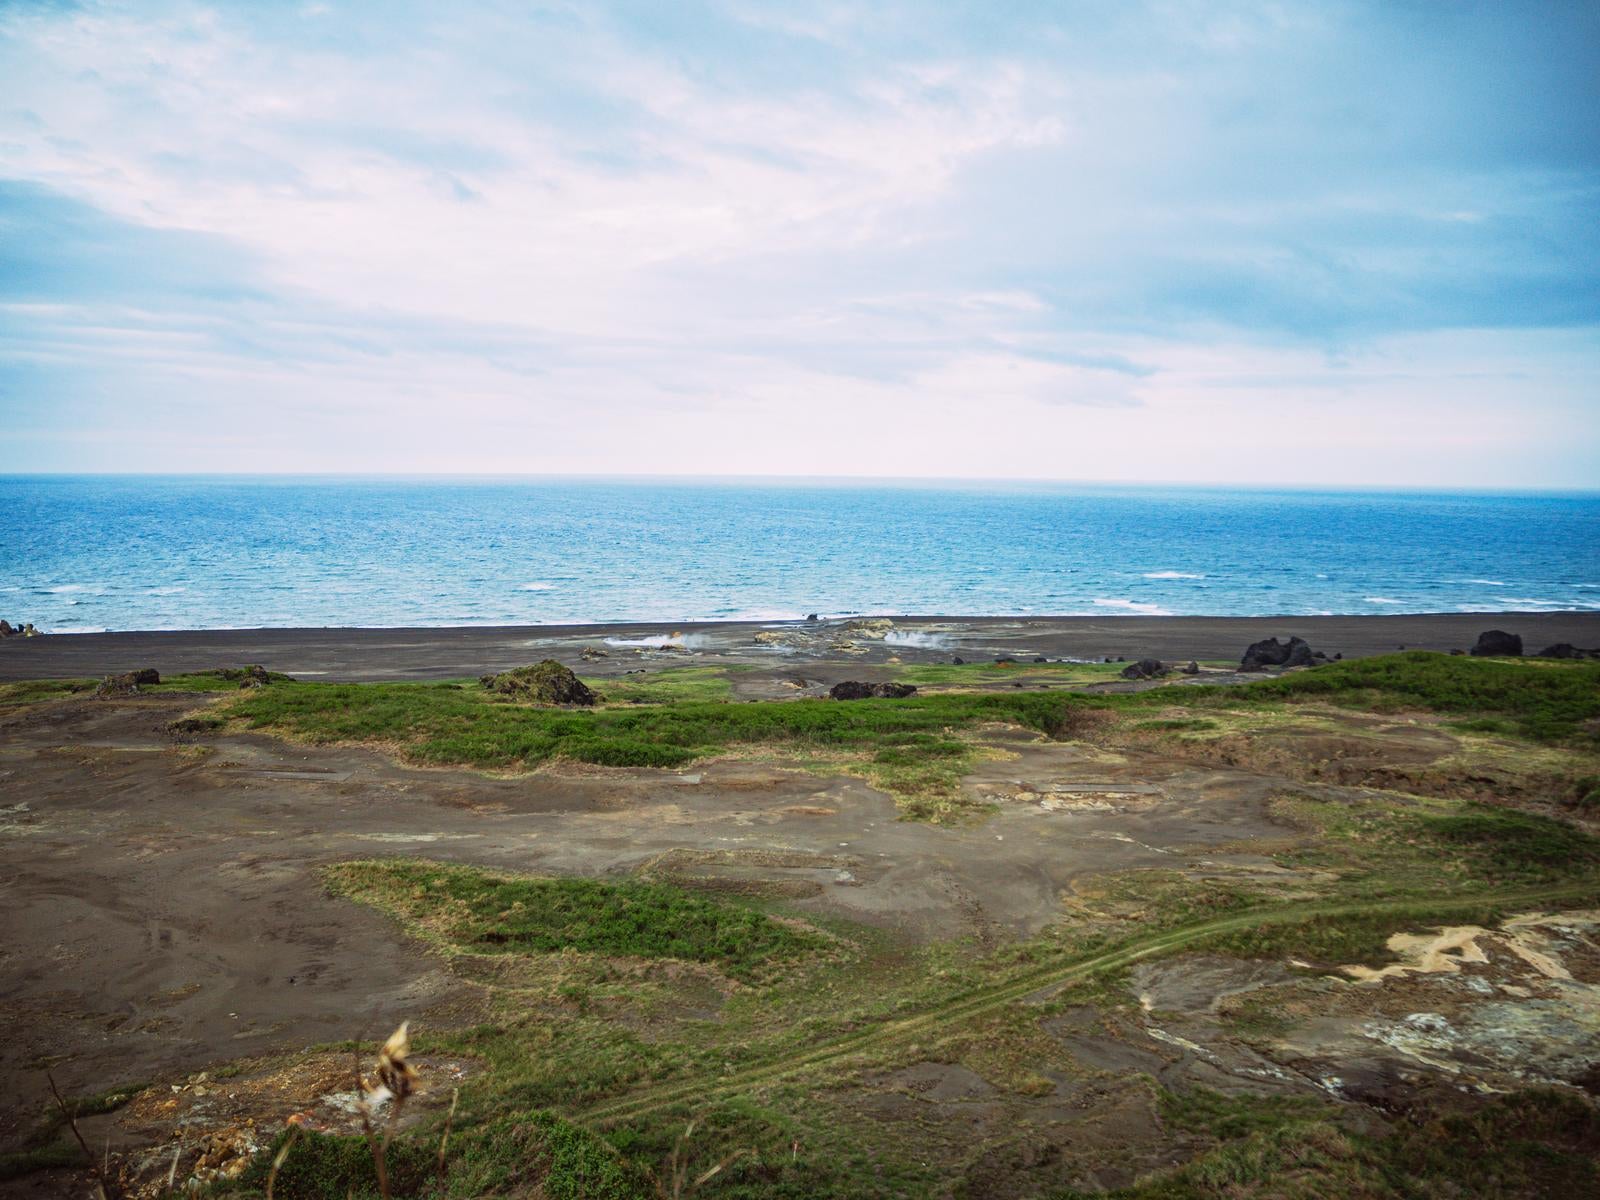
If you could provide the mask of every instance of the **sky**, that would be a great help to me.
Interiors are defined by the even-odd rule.
[[[688,0],[605,3],[0,3],[0,471],[766,474],[1476,487],[1600,488],[1600,4],[1405,0],[858,3]]]

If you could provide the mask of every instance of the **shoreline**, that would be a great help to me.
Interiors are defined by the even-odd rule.
[[[896,657],[909,661],[947,661],[956,653],[972,658],[1005,654],[1086,659],[1237,660],[1249,643],[1270,637],[1303,636],[1315,649],[1357,658],[1404,649],[1467,650],[1483,630],[1500,629],[1521,635],[1529,655],[1554,642],[1600,647],[1600,610],[1324,616],[991,616],[895,615],[816,621],[624,622],[549,625],[215,629],[66,634],[0,640],[0,681],[93,676],[151,666],[169,674],[253,663],[286,673],[331,681],[444,679],[501,670],[541,658],[575,654],[586,645],[690,635],[686,649],[664,652],[648,646],[612,646],[611,656],[584,669],[600,676],[638,665],[634,650],[666,665],[712,662],[780,665],[815,660],[816,654],[754,643],[756,633],[767,630],[809,631],[821,635],[843,634],[850,621],[889,619],[907,640],[862,640],[858,661],[868,665]]]

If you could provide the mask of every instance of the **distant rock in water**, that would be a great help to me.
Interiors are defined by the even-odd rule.
[[[521,700],[547,704],[588,706],[596,703],[597,696],[567,667],[554,659],[546,659],[537,664],[518,668],[505,672],[480,676],[480,684],[489,691]]]
[[[1259,671],[1272,667],[1285,668],[1321,665],[1331,660],[1321,651],[1313,651],[1303,639],[1297,636],[1293,636],[1285,643],[1280,642],[1275,637],[1254,643],[1246,649],[1241,659],[1240,671]]]
[[[1469,652],[1473,656],[1521,656],[1523,652],[1522,636],[1498,630],[1490,630],[1480,634],[1476,643]]]
[[[1162,661],[1154,659],[1141,659],[1124,667],[1120,674],[1122,678],[1133,680],[1146,680],[1159,678],[1168,673],[1168,669]]]
[[[861,681],[843,681],[830,689],[829,696],[835,700],[857,700],[875,698],[888,698],[895,699],[908,697],[916,692],[916,687],[908,684],[891,682],[874,684]]]
[[[142,687],[161,683],[158,671],[151,667],[127,672],[105,676],[96,689],[95,696],[124,695],[137,695]]]

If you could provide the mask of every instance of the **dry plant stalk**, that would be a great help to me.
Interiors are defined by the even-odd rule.
[[[376,1084],[370,1086],[360,1069],[359,1044],[355,1049],[358,1092],[362,1097],[357,1106],[362,1122],[363,1130],[373,1157],[380,1194],[385,1200],[392,1200],[387,1168],[387,1152],[407,1099],[419,1089],[419,1074],[410,1063],[409,1022],[404,1022],[380,1048],[376,1068]],[[385,1099],[392,1100],[380,1139],[371,1120],[374,1106]]]
[[[266,1183],[265,1192],[265,1200],[273,1200],[274,1190],[277,1177],[300,1133],[299,1126],[292,1126],[290,1133],[274,1158]]]
[[[731,1152],[706,1171],[690,1180],[685,1152],[687,1145],[698,1123],[697,1119],[691,1120],[676,1142],[666,1164],[668,1177],[665,1184],[658,1172],[650,1172],[658,1195],[663,1200],[680,1200],[684,1196],[695,1191],[745,1154],[754,1154],[753,1150],[742,1147]]]
[[[46,1075],[55,1103],[67,1122],[73,1135],[83,1152],[87,1164],[95,1179],[97,1191],[102,1200],[111,1200],[111,1190],[108,1186],[108,1177],[106,1172],[97,1165],[77,1123],[75,1115],[64,1101],[51,1072],[47,1071]]]
[[[451,1102],[440,1141],[437,1158],[437,1175],[440,1186],[444,1186],[446,1179],[446,1151],[459,1099],[459,1087],[452,1091]]]

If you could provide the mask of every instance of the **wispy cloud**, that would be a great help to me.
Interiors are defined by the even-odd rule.
[[[745,471],[1600,484],[1600,221],[1600,100],[1589,64],[1600,44],[1593,8],[1554,6],[1539,23],[1493,7],[1402,8],[1378,4],[816,5],[727,2],[677,5],[145,4],[7,5],[0,24],[0,412],[17,435],[0,445],[0,469],[150,468]],[[1265,424],[1310,422],[1324,453],[1290,457],[1240,453]]]

